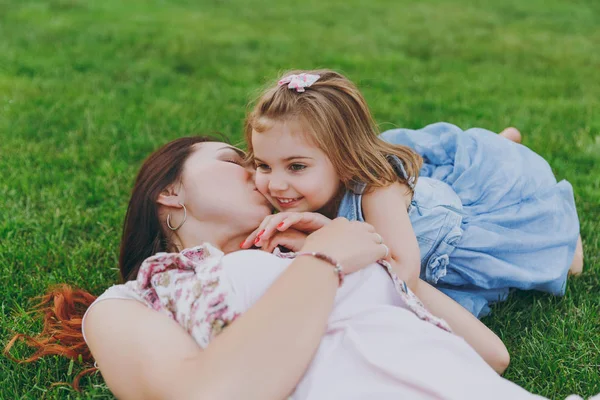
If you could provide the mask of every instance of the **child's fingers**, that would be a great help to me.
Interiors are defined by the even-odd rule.
[[[257,229],[250,234],[240,245],[240,248],[243,249],[247,249],[251,247],[254,243],[254,241],[260,231],[258,227]]]
[[[269,222],[272,218],[274,216],[267,216],[263,221],[259,227],[256,231],[257,233],[254,238],[252,244],[257,247],[261,247],[262,244],[261,241],[265,232],[265,229]]]
[[[289,217],[289,220],[284,221],[282,227],[277,229],[281,231],[288,229],[289,227],[293,227],[298,230],[309,233],[311,233],[323,227],[332,221],[330,219],[320,214],[311,212],[304,212],[302,213],[297,213]]]
[[[260,247],[269,240],[276,231],[283,232],[292,227],[299,230],[307,232],[312,232],[321,228],[331,222],[330,219],[320,214],[311,212],[285,212],[270,216],[264,220],[259,229],[254,243],[251,242],[250,246],[253,244]]]
[[[295,225],[300,222],[304,217],[304,213],[296,213],[289,216],[279,223],[276,227],[277,230],[281,232],[285,231],[290,227]]]
[[[272,253],[277,245],[275,238],[270,239],[272,240],[268,240],[262,244],[261,249],[267,252]]]
[[[272,234],[276,232],[277,228],[281,225],[282,221],[286,219],[289,213],[280,213],[273,216],[269,220],[262,228],[262,233],[259,234],[259,241],[257,242],[257,246],[261,245],[271,238]]]
[[[258,245],[261,237],[264,232],[264,228],[268,223],[273,216],[267,216],[262,222],[259,227],[252,232],[242,243],[240,246],[240,248],[248,249],[254,245]]]
[[[263,249],[271,253],[275,250],[276,247],[280,246],[287,247],[285,238],[278,235],[274,235],[269,241],[267,245],[263,245]]]
[[[321,228],[331,222],[331,220],[323,215],[318,213],[306,213],[303,217],[301,222],[308,227],[310,227],[313,231]]]
[[[294,252],[300,251],[306,239],[306,234],[293,230],[283,232],[276,232],[269,242],[266,248],[263,245],[263,249],[264,249],[272,253],[277,246],[282,246]]]
[[[282,242],[285,242],[283,235],[277,234],[276,234],[270,238],[264,239],[262,240],[262,244],[261,248],[266,251],[272,253],[276,247],[280,245],[284,246],[286,245]]]

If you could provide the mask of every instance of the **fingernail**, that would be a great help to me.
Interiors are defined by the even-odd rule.
[[[257,244],[258,243],[260,239],[260,234],[259,236],[255,238],[254,243],[255,244]]]
[[[261,230],[257,236],[257,238],[261,238],[259,237],[265,232],[264,228],[263,230]]]
[[[245,241],[243,241],[240,245],[239,247],[242,248],[244,247]]]
[[[284,224],[284,222],[282,222],[276,226],[278,227],[276,228],[281,228]]]

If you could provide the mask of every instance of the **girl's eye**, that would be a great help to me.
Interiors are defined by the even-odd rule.
[[[262,171],[267,171],[269,170],[269,166],[263,163],[259,164],[256,164],[256,169]]]
[[[238,165],[242,165],[241,161],[240,160],[232,159],[228,159],[224,161],[227,161],[225,162],[233,163]]]
[[[306,167],[305,165],[299,164],[293,164],[288,168],[293,171],[300,171],[305,169]]]

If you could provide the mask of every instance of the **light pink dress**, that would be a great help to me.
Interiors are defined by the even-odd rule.
[[[297,400],[371,399],[386,400],[411,399],[418,400],[542,399],[497,375],[463,339],[447,331],[444,322],[422,313],[391,279],[385,268],[375,264],[346,277],[345,283],[338,291],[326,331],[314,358],[290,399]],[[110,288],[95,301],[118,298],[137,300],[160,312],[168,315],[182,325],[204,349],[211,339],[255,303],[292,261],[258,250],[240,251],[225,255],[210,244],[178,253],[162,253],[148,259],[142,266],[137,280]]]

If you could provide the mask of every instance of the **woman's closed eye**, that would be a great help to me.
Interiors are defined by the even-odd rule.
[[[231,158],[233,159],[229,159],[223,160],[227,162],[236,164],[241,166],[242,164],[242,160],[240,159],[235,159]]]

